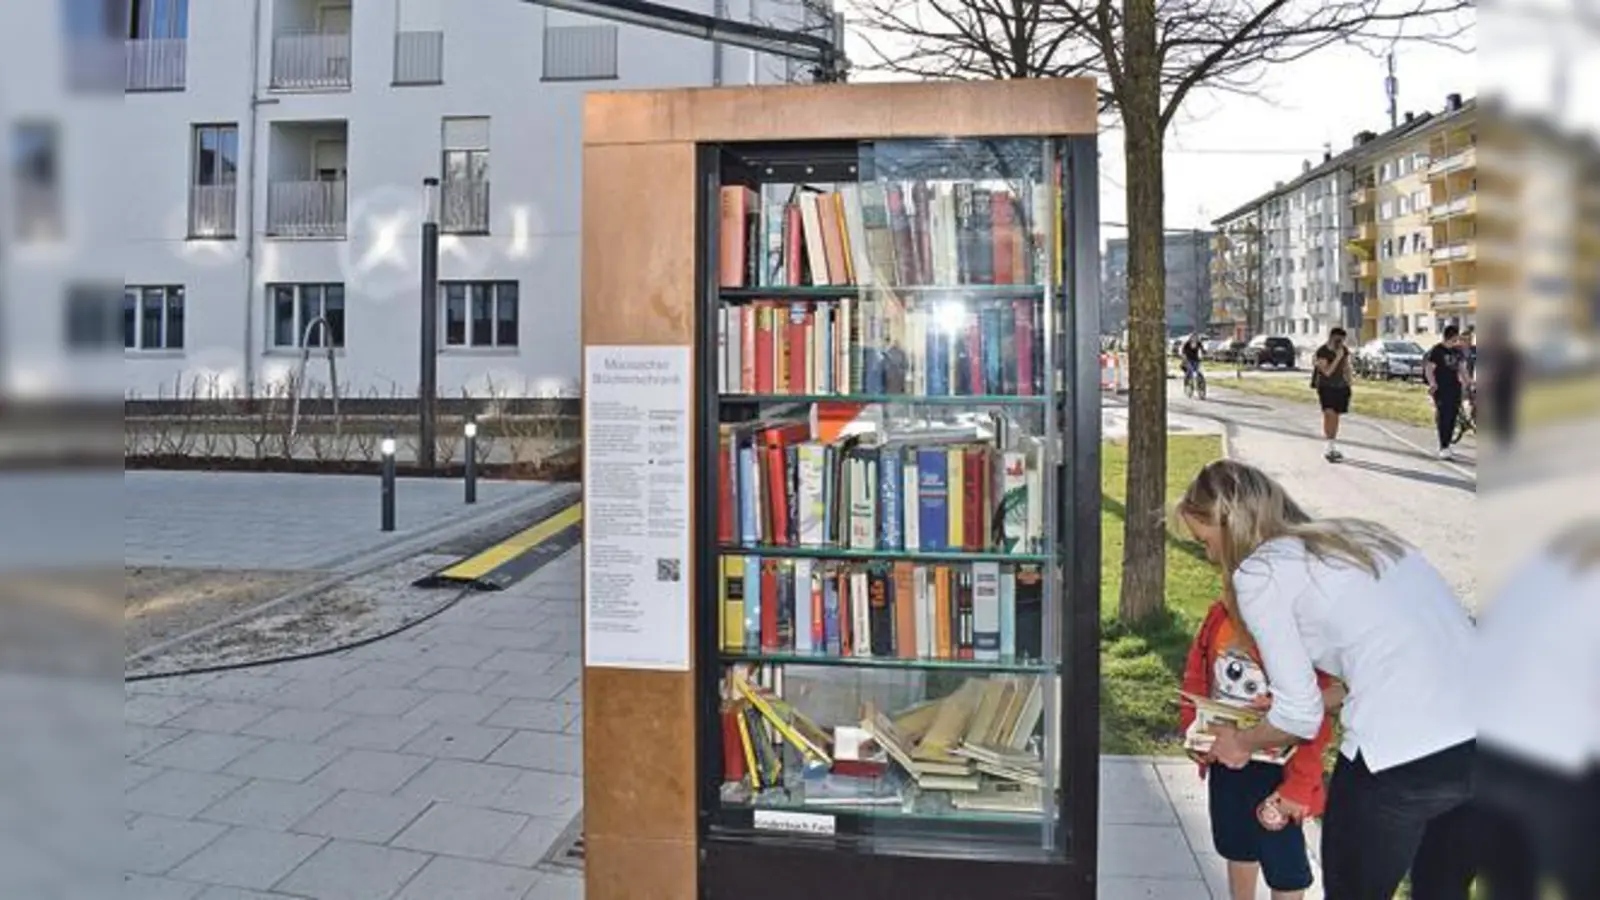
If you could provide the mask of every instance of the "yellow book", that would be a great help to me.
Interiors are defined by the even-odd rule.
[[[722,650],[743,650],[745,637],[744,620],[744,592],[745,588],[744,561],[743,557],[725,557],[721,559],[722,637]]]
[[[760,790],[763,785],[759,767],[747,721],[741,710],[735,705],[735,716],[740,736],[742,748],[746,763],[746,768],[752,789]]]
[[[947,515],[948,521],[947,546],[952,550],[958,550],[964,547],[964,497],[965,493],[964,466],[964,449],[958,448],[947,450]]]
[[[832,202],[834,212],[836,216],[844,250],[843,259],[846,276],[845,284],[853,285],[858,283],[852,249],[852,237],[847,220],[844,194],[838,192],[827,195]]]
[[[741,675],[735,675],[735,685],[738,690],[750,703],[782,736],[805,754],[816,758],[828,765],[832,765],[832,760],[827,751],[792,726],[769,704],[761,692],[756,689]]]

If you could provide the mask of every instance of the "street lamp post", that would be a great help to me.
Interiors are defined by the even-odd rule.
[[[421,278],[419,416],[418,466],[427,474],[435,469],[436,457],[437,341],[438,336],[439,180],[430,176],[424,180],[424,215],[421,238]]]
[[[465,449],[464,464],[465,504],[473,504],[477,503],[477,481],[476,442],[478,427],[475,417],[470,417],[464,425]]]

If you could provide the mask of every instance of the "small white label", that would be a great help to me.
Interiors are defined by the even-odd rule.
[[[835,835],[835,816],[768,810],[755,810],[753,826],[758,829],[826,836]]]

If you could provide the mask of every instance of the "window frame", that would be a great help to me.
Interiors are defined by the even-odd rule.
[[[341,353],[348,347],[348,329],[349,300],[347,288],[343,282],[275,282],[265,285],[266,319],[265,339],[267,352],[298,353],[308,348],[314,351],[324,351],[330,346],[337,353]],[[326,318],[331,340],[327,345],[321,340],[323,331],[319,329],[316,338],[308,344],[304,341],[307,326],[317,315],[306,317],[308,290],[317,289],[317,314]],[[286,343],[279,340],[281,324],[278,303],[279,291],[289,290],[292,342]],[[328,315],[328,293],[330,289],[338,289],[338,315],[336,320]]]
[[[446,351],[476,353],[492,352],[511,353],[520,352],[521,300],[520,281],[515,279],[454,279],[440,281],[440,347]],[[484,322],[479,322],[478,309],[479,291],[488,289],[487,315]],[[459,323],[453,321],[453,309],[459,304],[461,315]],[[479,340],[479,327],[487,328],[488,341]],[[509,320],[503,315],[508,305],[511,311]],[[458,323],[460,334],[451,333]],[[510,341],[504,340],[509,326]],[[509,299],[504,295],[509,288]]]
[[[123,315],[124,353],[137,355],[182,354],[186,348],[186,287],[182,284],[123,284],[121,311]],[[153,345],[148,336],[149,301],[153,295],[158,298],[159,337]],[[128,300],[131,296],[133,301],[131,334],[128,328]],[[175,333],[177,338],[175,343],[172,338]]]

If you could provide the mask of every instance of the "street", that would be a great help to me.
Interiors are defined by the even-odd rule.
[[[1325,461],[1320,414],[1315,405],[1228,390],[1226,377],[1213,378],[1207,401],[1185,400],[1178,382],[1169,382],[1169,412],[1185,418],[1212,419],[1223,426],[1231,456],[1262,468],[1284,484],[1292,496],[1316,516],[1358,516],[1382,523],[1421,548],[1442,571],[1470,610],[1478,608],[1478,563],[1477,456],[1473,438],[1468,437],[1455,462],[1440,461],[1433,456],[1434,439],[1428,430],[1360,416],[1360,385],[1356,386],[1353,414],[1344,420],[1339,442],[1346,459],[1337,465]],[[1304,371],[1276,376],[1304,381]]]

